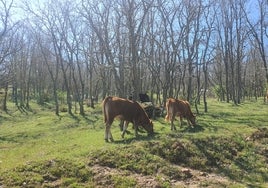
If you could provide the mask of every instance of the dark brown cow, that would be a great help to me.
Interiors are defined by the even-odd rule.
[[[142,107],[136,102],[126,99],[122,99],[122,98],[107,96],[103,101],[102,106],[103,104],[103,108],[104,120],[106,125],[105,132],[105,140],[108,141],[109,139],[113,142],[113,138],[111,132],[111,126],[115,118],[120,118],[118,119],[125,121],[123,130],[122,135],[123,139],[127,128],[127,126],[129,122],[133,123],[135,129],[135,133],[136,137],[138,135],[137,131],[139,125],[143,127],[148,133],[149,134],[153,134],[153,126],[152,122],[148,117],[148,116]]]
[[[185,101],[177,99],[169,98],[166,103],[166,108],[167,114],[165,118],[166,120],[171,122],[171,130],[176,130],[175,126],[173,122],[174,122],[176,116],[179,116],[180,118],[181,128],[182,126],[182,118],[186,118],[190,127],[192,123],[192,125],[195,126],[196,124],[195,120],[195,116],[192,112],[190,108],[190,105],[188,101]],[[191,124],[189,123],[191,122]]]

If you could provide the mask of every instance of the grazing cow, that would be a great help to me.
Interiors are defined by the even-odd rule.
[[[166,108],[167,114],[165,118],[166,120],[171,122],[171,130],[176,130],[175,126],[173,122],[174,121],[176,116],[179,116],[180,118],[181,128],[182,126],[182,118],[186,118],[190,127],[191,125],[195,126],[196,125],[195,120],[195,116],[192,112],[190,108],[190,105],[188,101],[179,100],[177,99],[169,98],[166,103]],[[191,124],[189,123],[191,122]]]
[[[124,121],[123,132],[122,130],[122,135],[123,139],[127,128],[127,126],[129,122],[133,123],[136,137],[138,136],[138,126],[141,125],[148,133],[149,134],[153,134],[153,126],[152,122],[148,117],[148,116],[144,110],[137,102],[126,99],[115,97],[107,96],[103,101],[102,106],[103,104],[103,108],[104,120],[106,125],[105,132],[105,139],[107,142],[110,138],[110,140],[113,141],[113,139],[110,128],[115,118],[119,118],[119,119]]]

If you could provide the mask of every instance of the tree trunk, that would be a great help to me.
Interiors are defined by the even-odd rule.
[[[8,108],[7,110],[7,105],[8,91],[8,81],[5,85],[4,95],[3,104],[2,103],[3,106],[2,107],[3,111],[7,112]]]

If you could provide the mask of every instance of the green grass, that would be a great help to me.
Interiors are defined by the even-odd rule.
[[[102,121],[94,113],[87,119],[80,117],[74,118],[66,114],[62,114],[61,117],[57,117],[51,111],[40,111],[37,113],[29,113],[26,115],[15,115],[5,116],[7,120],[0,125],[0,149],[2,150],[0,154],[1,169],[6,169],[13,168],[20,164],[24,164],[32,160],[42,160],[57,157],[71,158],[80,157],[82,153],[85,157],[89,150],[100,147],[104,145],[103,140],[99,137],[104,131],[100,128],[94,128],[95,122]]]
[[[137,181],[130,174],[134,173],[143,176],[153,176],[161,187],[172,187],[171,181],[182,181],[192,178],[181,171],[181,167],[199,170],[203,172],[219,174],[229,179],[223,186],[255,186],[266,187],[268,180],[268,151],[267,147],[268,141],[268,106],[261,101],[255,102],[246,101],[240,105],[236,106],[210,99],[208,103],[209,113],[203,113],[197,116],[198,126],[194,128],[189,128],[184,120],[183,128],[179,128],[179,122],[175,121],[177,132],[170,132],[170,126],[162,117],[153,121],[156,135],[148,138],[146,133],[140,133],[140,137],[136,140],[133,129],[129,126],[130,134],[125,135],[125,140],[121,138],[118,126],[119,122],[115,121],[112,128],[115,143],[104,143],[104,124],[100,106],[96,104],[96,109],[86,108],[86,117],[78,115],[72,116],[62,112],[58,118],[53,112],[45,107],[41,107],[34,103],[30,104],[32,110],[18,110],[13,104],[9,104],[9,113],[0,112],[0,186],[15,187],[25,186],[30,187],[42,186],[51,187],[59,186],[64,187],[68,186],[75,187],[93,187],[101,184],[96,180],[96,174],[92,168],[94,164],[120,170],[122,174],[113,174],[106,177],[105,182],[118,187],[128,187],[139,186]],[[203,181],[199,185],[213,185],[212,181]],[[198,108],[202,112],[202,103]]]

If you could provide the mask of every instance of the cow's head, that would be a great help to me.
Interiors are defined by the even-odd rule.
[[[196,117],[193,113],[189,119],[192,125],[195,126],[196,124]]]
[[[151,120],[148,121],[150,122],[142,125],[145,130],[146,130],[149,135],[153,135],[154,131],[153,130],[153,124]]]

